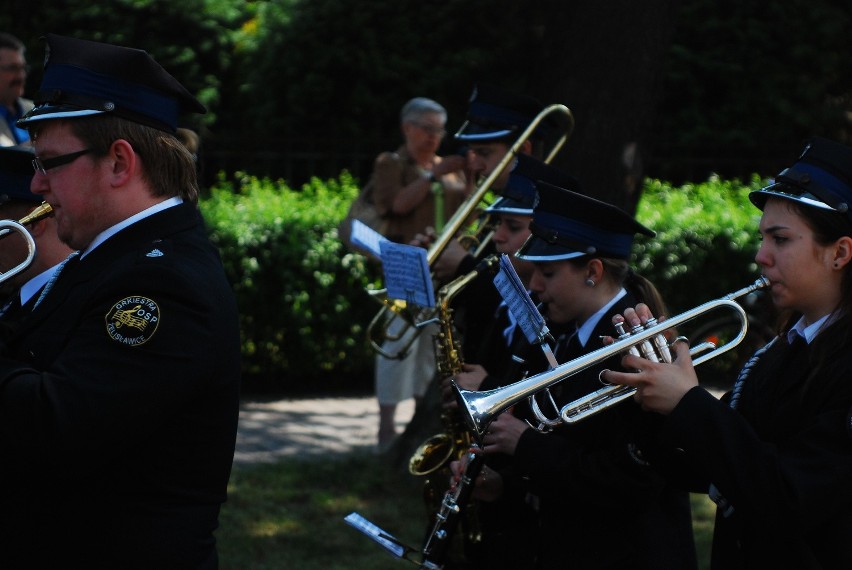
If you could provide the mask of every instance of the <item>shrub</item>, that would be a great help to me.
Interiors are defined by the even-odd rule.
[[[360,189],[351,175],[344,171],[337,180],[322,181],[315,178],[298,190],[291,189],[283,182],[257,178],[240,173],[231,181],[220,175],[208,198],[202,200],[201,209],[220,252],[240,307],[246,391],[327,392],[344,388],[365,388],[372,380],[373,355],[366,339],[366,326],[380,307],[368,297],[364,289],[381,287],[380,271],[363,257],[346,251],[337,239],[336,227]],[[673,315],[746,286],[756,278],[755,253],[759,245],[757,227],[760,212],[748,202],[748,192],[762,184],[756,175],[747,183],[713,177],[704,182],[676,187],[658,180],[647,180],[636,218],[657,232],[657,237],[637,239],[634,246],[634,262],[639,272],[657,284]]]
[[[211,230],[211,238],[220,248],[226,272],[235,292],[239,306],[243,351],[246,390],[318,390],[344,385],[352,374],[363,375],[369,369],[372,359],[365,341],[364,325],[379,306],[366,301],[365,286],[376,280],[376,271],[363,257],[346,252],[337,239],[336,227],[359,190],[355,180],[345,171],[338,179],[325,182],[313,179],[298,191],[290,189],[284,182],[257,178],[239,173],[232,182],[220,176],[208,199],[202,201],[201,210]]]
[[[673,187],[668,183],[657,180],[647,180],[637,211],[636,218],[658,234],[653,239],[641,235],[634,243],[634,265],[641,274],[653,281],[663,295],[671,313],[683,311],[746,286],[757,278],[758,272],[754,257],[759,246],[758,226],[760,212],[748,199],[748,192],[763,186],[761,179],[755,175],[747,184],[737,180],[722,180],[714,175],[704,182]]]

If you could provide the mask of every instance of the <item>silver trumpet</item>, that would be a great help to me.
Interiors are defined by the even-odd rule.
[[[592,366],[598,365],[610,358],[626,351],[638,351],[641,356],[665,360],[669,345],[662,333],[715,310],[729,309],[738,317],[741,327],[737,336],[719,347],[707,341],[689,349],[691,355],[704,353],[693,360],[694,365],[698,365],[724,353],[740,344],[747,334],[748,319],[744,309],[733,300],[770,285],[769,280],[762,276],[752,284],[726,296],[706,303],[659,323],[654,320],[629,332],[620,331],[619,339],[611,344],[541,373],[504,387],[486,391],[475,391],[463,390],[453,383],[453,388],[462,416],[473,434],[481,441],[489,425],[499,414],[526,399],[534,403],[536,394],[549,388]],[[608,385],[562,407],[558,419],[546,418],[536,406],[533,410],[540,422],[551,427],[563,423],[575,423],[606,409],[635,393],[635,388],[619,385]],[[657,354],[654,345],[663,351],[661,356],[651,356]]]
[[[27,247],[27,254],[24,260],[20,263],[4,272],[0,272],[0,283],[3,283],[24,271],[31,265],[34,260],[36,252],[36,246],[34,240],[29,232],[24,226],[33,223],[49,216],[53,214],[52,207],[46,202],[44,202],[26,216],[17,221],[9,220],[0,220],[0,239],[14,233],[19,233],[26,243]]]

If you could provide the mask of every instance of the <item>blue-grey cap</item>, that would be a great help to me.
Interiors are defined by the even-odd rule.
[[[454,136],[456,140],[467,142],[500,142],[516,137],[527,127],[544,108],[540,102],[531,97],[514,93],[486,84],[479,84],[474,89],[470,98],[466,120]]]
[[[619,259],[629,258],[635,235],[642,234],[653,237],[655,233],[635,220],[632,216],[615,206],[564,188],[542,182],[538,184],[539,201],[535,208],[530,226],[531,235],[516,254],[519,258],[530,261],[553,261],[574,258],[589,255]]]
[[[835,211],[845,215],[851,220],[850,204],[852,204],[852,149],[842,144],[820,137],[816,137],[808,141],[796,162],[776,175],[770,185],[750,193],[749,198],[754,205],[762,210],[769,196],[794,201],[805,206]]]
[[[528,155],[521,154],[517,156],[509,177],[500,197],[490,206],[485,210],[489,213],[500,214],[510,214],[532,216],[534,207],[537,201],[537,182],[544,182],[563,187],[582,193],[579,181],[571,175],[556,167]]]
[[[176,130],[180,112],[206,113],[206,108],[146,52],[141,50],[51,34],[47,34],[44,74],[40,88],[34,99],[36,106],[16,123],[22,128],[38,121],[105,114],[109,114],[172,133]]]

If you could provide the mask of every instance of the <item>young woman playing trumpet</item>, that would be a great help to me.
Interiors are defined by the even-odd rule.
[[[670,449],[669,476],[707,494],[718,504],[712,550],[712,569],[764,568],[852,568],[852,358],[852,210],[852,149],[825,139],[813,139],[793,166],[781,172],[769,186],[751,193],[750,199],[762,212],[759,230],[763,240],[755,259],[770,284],[772,300],[785,317],[778,336],[749,360],[730,392],[719,401],[699,386],[686,343],[675,343],[673,364],[657,363],[635,356],[624,356],[622,365],[631,372],[604,372],[604,380],[637,388],[634,398],[645,409],[665,416],[656,436]],[[639,304],[622,315],[630,325],[646,321],[654,312]]]
[[[539,512],[538,568],[570,567],[578,569],[696,568],[688,495],[670,487],[645,459],[643,434],[651,430],[653,421],[629,400],[581,424],[557,426],[551,433],[540,433],[511,413],[503,412],[490,425],[482,441],[485,456],[501,453],[513,457],[510,465],[500,471],[485,467],[476,483],[474,495],[482,501],[491,500],[522,487]],[[516,255],[535,265],[529,286],[545,305],[549,324],[571,327],[557,344],[556,359],[562,363],[602,347],[601,336],[613,334],[610,317],[641,301],[659,308],[663,305],[654,286],[631,270],[628,261],[635,234],[654,234],[624,212],[608,204],[549,184],[537,183],[538,200],[530,227],[532,235]],[[556,386],[552,393],[558,405],[601,388],[598,371],[613,364],[606,361]]]

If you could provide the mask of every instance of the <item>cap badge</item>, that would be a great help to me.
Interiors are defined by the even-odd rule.
[[[129,296],[115,303],[105,316],[107,334],[115,341],[128,346],[140,346],[152,338],[158,327],[160,317],[159,308],[156,302],[149,298],[140,296]]]

